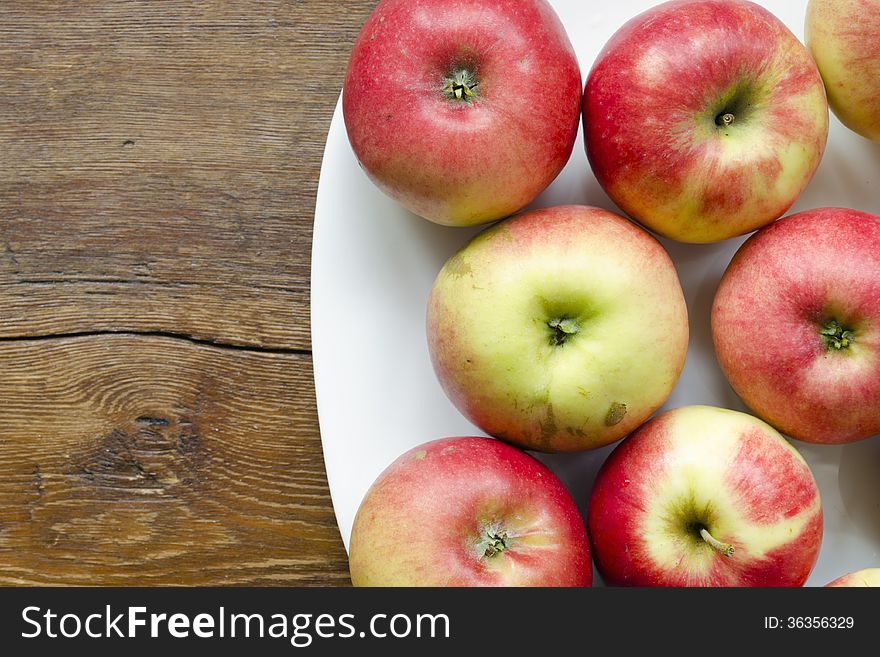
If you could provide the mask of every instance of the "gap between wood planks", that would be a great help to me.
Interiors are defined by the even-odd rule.
[[[47,334],[42,335],[14,336],[0,337],[0,344],[6,343],[50,341],[110,336],[147,337],[171,339],[211,348],[232,351],[279,355],[288,355],[311,356],[313,351],[307,349],[276,347],[266,347],[228,343],[208,338],[200,338],[184,333],[168,331],[97,330],[89,331]]]

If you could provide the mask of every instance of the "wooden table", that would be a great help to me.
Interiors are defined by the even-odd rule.
[[[324,469],[316,413],[309,331],[309,269],[314,200],[323,145],[353,39],[375,2],[368,0],[48,1],[0,2],[0,584],[203,585],[347,585],[347,562],[333,514]]]

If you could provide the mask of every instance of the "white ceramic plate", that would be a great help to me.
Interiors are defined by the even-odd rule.
[[[434,279],[442,264],[479,230],[439,227],[410,214],[375,188],[360,169],[346,138],[341,109],[338,105],[328,136],[316,206],[312,260],[312,329],[316,388],[325,462],[337,520],[346,548],[356,510],[371,483],[388,464],[408,448],[439,437],[480,434],[448,401],[433,374],[427,350],[424,323],[426,301]],[[812,467],[821,489],[825,513],[825,536],[819,560],[808,585],[822,585],[847,572],[880,565],[880,440],[873,439],[845,447],[812,446],[794,441]],[[714,245],[694,246],[662,240],[677,265],[691,315],[691,340],[685,370],[665,409],[699,403],[747,411],[728,384],[715,361],[709,324],[711,302],[722,273],[744,238]],[[833,119],[828,151],[815,178],[792,212],[825,206],[850,207],[880,215],[880,147],[856,136]],[[557,0],[552,2],[567,28],[578,55],[584,79],[604,43],[627,20],[656,3],[651,0],[620,0],[610,3]],[[561,175],[533,206],[539,207],[573,203],[599,206],[618,211],[591,174],[580,136],[571,160]],[[585,509],[596,472],[611,448],[577,455],[540,456],[565,482],[581,509]],[[766,0],[762,3],[802,38],[806,0]]]

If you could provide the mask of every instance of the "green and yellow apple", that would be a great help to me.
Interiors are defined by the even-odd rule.
[[[591,586],[592,567],[586,529],[572,498],[557,477],[542,464],[516,448],[491,438],[445,438],[422,445],[403,454],[380,475],[362,501],[353,524],[350,547],[350,571],[354,586]]]
[[[816,61],[825,83],[830,106],[838,117],[847,127],[869,139],[880,142],[880,0],[809,0],[806,21],[806,42]]]
[[[666,251],[653,237],[624,218],[598,208],[567,206],[532,211],[501,223],[483,232],[445,264],[436,280],[429,299],[427,317],[428,342],[434,369],[447,395],[464,415],[488,434],[539,451],[574,451],[595,448],[615,442],[636,428],[664,403],[677,381],[684,365],[688,341],[687,311],[677,273]]]
[[[823,519],[818,488],[809,467],[797,451],[769,425],[744,413],[695,405],[666,412],[639,429],[614,450],[598,474],[589,504],[588,527],[597,568],[607,584],[624,586],[803,586],[816,561],[822,539]]]
[[[759,5],[742,0],[678,0],[658,5],[625,24],[604,47],[587,79],[583,117],[588,157],[599,182],[620,208],[649,228],[665,236],[685,242],[712,242],[748,233],[784,215],[813,177],[824,152],[828,131],[828,106],[821,78],[808,51],[779,19]]]

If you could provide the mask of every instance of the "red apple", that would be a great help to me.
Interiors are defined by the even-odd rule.
[[[447,438],[419,446],[400,457],[380,475],[365,497],[355,518],[350,545],[350,571],[354,586],[589,586],[593,576],[586,530],[572,498],[557,477],[536,460],[513,447],[491,438]]]
[[[740,248],[722,279],[712,308],[712,329],[718,360],[735,391],[756,414],[791,437],[818,443],[848,443],[880,433],[880,217],[845,209],[821,209],[794,215],[760,231]]]
[[[590,502],[588,523],[596,565],[608,585],[642,586],[803,586],[816,561],[822,537],[822,512],[817,485],[805,461],[774,429],[757,419],[742,413],[707,407],[688,407],[666,412],[639,429],[614,450],[598,474]]]
[[[806,40],[825,82],[831,108],[845,125],[867,138],[880,142],[880,0],[810,0],[806,20]]]
[[[741,0],[679,0],[659,5],[626,23],[603,49],[588,78],[584,100],[584,124],[588,156],[598,180],[619,207],[646,226],[667,237],[687,242],[710,242],[748,233],[778,218],[791,207],[814,174],[824,151],[828,130],[828,108],[822,81],[810,54],[785,25],[763,7]]]
[[[666,401],[684,366],[688,342],[687,308],[675,268],[663,247],[648,233],[618,215],[597,208],[566,206],[527,212],[486,230],[446,263],[438,275],[428,302],[427,324],[429,349],[437,377],[455,406],[485,432],[521,446],[542,451],[574,451],[597,448],[619,440],[639,426]]]
[[[826,585],[828,587],[880,587],[880,568],[873,568],[859,571],[841,577],[833,581]]]
[[[413,212],[435,222],[450,225],[474,225],[506,217],[527,205],[553,181],[568,161],[576,138],[581,102],[581,77],[576,57],[561,22],[545,0],[382,0],[364,25],[354,47],[344,85],[343,106],[346,127],[353,150],[368,176],[386,193]]]

